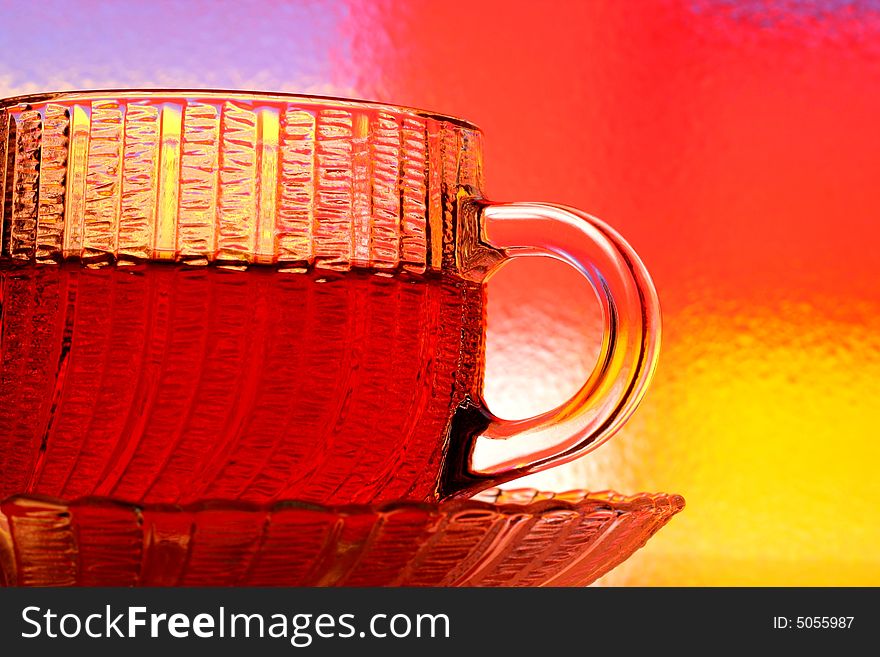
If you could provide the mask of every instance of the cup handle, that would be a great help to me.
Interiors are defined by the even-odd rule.
[[[501,203],[479,202],[478,211],[481,241],[502,253],[498,264],[512,258],[535,256],[551,257],[571,265],[588,280],[600,303],[604,319],[603,337],[597,365],[588,379],[573,397],[553,410],[522,420],[507,420],[495,416],[483,401],[481,411],[487,422],[481,436],[475,439],[458,455],[447,491],[455,496],[464,495],[572,460],[596,448],[610,438],[630,416],[642,398],[656,366],[660,340],[660,309],[656,291],[647,270],[635,252],[617,232],[600,220],[574,208],[541,203]],[[505,460],[477,469],[472,466],[474,453],[484,441],[506,440]],[[497,270],[497,264],[486,272],[485,281]]]

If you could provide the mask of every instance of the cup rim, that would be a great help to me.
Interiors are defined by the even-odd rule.
[[[368,109],[412,114],[425,118],[448,122],[463,128],[482,132],[481,128],[473,122],[448,114],[418,108],[406,105],[339,96],[306,94],[244,89],[219,89],[179,88],[173,87],[133,88],[107,88],[49,91],[0,98],[0,110],[17,105],[49,102],[54,100],[65,101],[104,99],[114,98],[122,101],[137,100],[155,96],[160,97],[206,99],[241,100],[245,101],[262,100],[268,102],[281,102]]]

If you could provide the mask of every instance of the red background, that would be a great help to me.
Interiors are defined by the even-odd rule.
[[[468,118],[484,128],[487,189],[498,200],[545,200],[578,206],[616,226],[640,253],[655,279],[664,312],[664,341],[657,377],[641,408],[620,435],[586,458],[527,482],[545,487],[682,492],[690,505],[648,547],[604,579],[613,584],[880,584],[880,488],[877,483],[880,368],[880,190],[880,5],[870,1],[685,0],[516,2],[351,0],[347,2],[73,3],[6,4],[0,31],[0,95],[65,88],[176,86],[251,88],[354,96],[422,107]],[[591,367],[592,305],[578,276],[560,265],[516,263],[491,284],[487,395],[500,415],[521,416],[549,408],[574,390]]]

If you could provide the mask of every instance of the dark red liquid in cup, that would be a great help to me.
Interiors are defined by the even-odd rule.
[[[240,499],[258,502],[287,498],[334,505],[396,499],[430,499],[435,494],[454,412],[481,387],[483,294],[481,286],[453,276],[326,272],[286,273],[254,267],[245,271],[151,263],[132,267],[32,266],[2,270],[2,334],[0,368],[0,496],[32,492],[69,499],[96,494],[132,501],[182,503],[206,499]]]

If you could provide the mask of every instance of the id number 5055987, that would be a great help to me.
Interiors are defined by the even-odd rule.
[[[799,616],[795,617],[775,616],[773,619],[773,625],[774,629],[847,629],[851,628],[854,620],[854,616]]]

